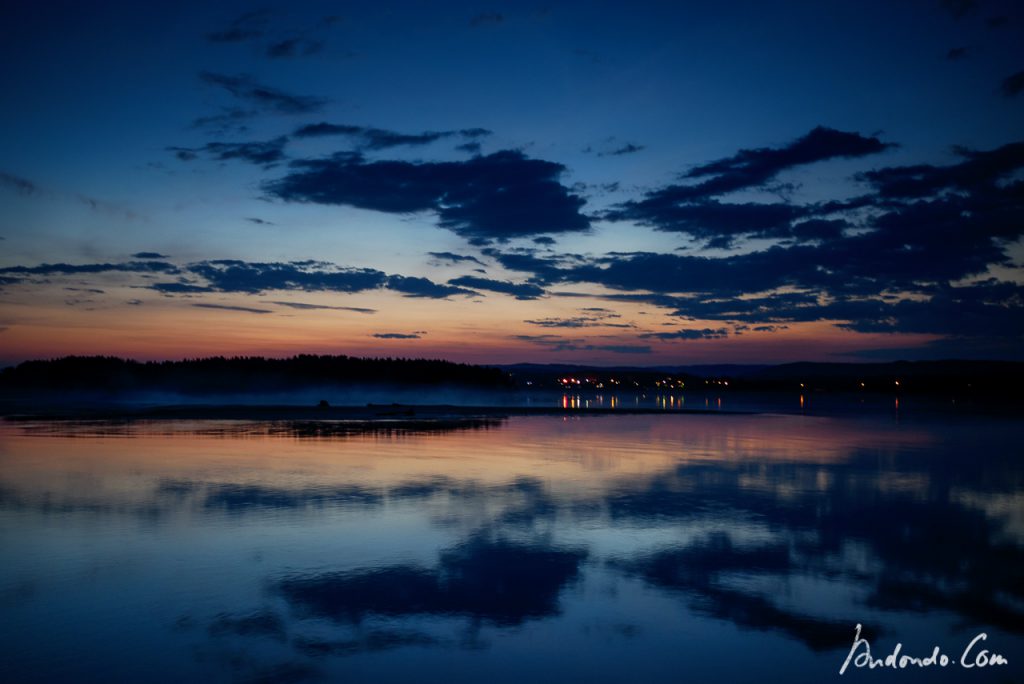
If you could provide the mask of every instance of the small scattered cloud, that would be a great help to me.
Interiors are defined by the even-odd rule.
[[[386,285],[388,289],[402,293],[407,297],[444,298],[454,295],[464,295],[469,296],[476,295],[476,292],[458,286],[437,284],[427,278],[411,276],[392,275],[387,278]]]
[[[35,266],[13,266],[0,268],[0,273],[13,274],[50,276],[55,275],[68,275],[93,274],[107,272],[163,273],[176,274],[180,272],[179,268],[172,264],[160,261],[134,261],[122,263],[102,263],[88,264],[46,263]]]
[[[956,61],[964,59],[969,55],[969,48],[965,46],[950,49],[946,54],[946,59],[952,61]]]
[[[31,195],[37,192],[38,188],[33,182],[29,180],[16,175],[0,171],[0,186],[24,195]]]
[[[377,309],[359,307],[339,306],[314,304],[308,303],[275,300],[263,302],[265,303],[302,310],[327,310],[346,311],[364,314],[373,314],[377,313]]]
[[[166,255],[156,252],[143,251],[132,254],[131,256],[136,259],[149,260],[154,260],[166,259],[170,258]]]
[[[628,143],[624,145],[607,152],[598,153],[598,156],[620,156],[637,153],[647,148],[645,147],[647,146]]]
[[[189,281],[182,280],[174,282],[168,282],[154,283],[148,288],[166,295],[183,294],[207,293],[216,291],[214,287],[198,285]]]
[[[1024,70],[1021,70],[1004,79],[1001,84],[1000,90],[1005,97],[1015,97],[1024,91]]]
[[[141,218],[136,212],[119,205],[79,193],[70,193],[53,191],[42,188],[36,183],[26,178],[6,172],[0,171],[0,188],[4,188],[24,196],[31,196],[50,197],[74,202],[84,206],[95,212],[129,220],[135,220]]]
[[[257,39],[263,36],[265,27],[271,15],[270,11],[261,9],[244,13],[237,17],[224,29],[206,34],[206,39],[213,43],[239,43]]]
[[[429,252],[428,254],[436,260],[455,264],[468,262],[477,264],[484,267],[486,265],[476,257],[468,255],[462,255],[446,251],[444,252]]]
[[[249,129],[246,122],[257,115],[259,111],[237,107],[223,107],[220,112],[216,114],[198,117],[192,121],[191,127],[218,135],[239,134],[247,133]]]
[[[272,140],[239,143],[227,142],[211,142],[199,148],[167,147],[169,151],[174,152],[176,157],[182,161],[192,161],[198,158],[201,154],[218,161],[239,160],[266,167],[271,166],[285,159],[284,148],[287,142],[287,138],[282,136]]]
[[[495,25],[503,23],[505,19],[501,13],[495,12],[487,12],[476,15],[469,20],[470,27],[475,28],[487,25]]]
[[[582,310],[586,315],[570,317],[553,317],[538,319],[524,320],[525,323],[546,328],[571,328],[604,327],[633,328],[634,324],[613,322],[614,319],[620,319],[621,315],[603,308],[594,307]]]
[[[255,81],[247,74],[232,76],[206,71],[199,73],[200,80],[209,85],[223,89],[234,97],[261,110],[284,114],[306,114],[318,111],[328,102],[325,98],[291,94]]]
[[[264,309],[242,306],[228,305],[224,305],[209,303],[193,303],[192,306],[202,308],[212,309],[233,311],[257,314],[269,314],[274,312],[268,309]]]
[[[246,217],[245,221],[246,220],[252,223],[257,225],[261,225],[272,226],[277,224],[273,222],[256,217]]]
[[[724,328],[710,329],[712,328],[705,328],[703,329],[682,329],[671,332],[647,333],[638,336],[642,338],[654,338],[662,340],[689,340],[712,339],[722,339],[728,337],[729,333],[728,329]]]
[[[392,332],[386,333],[374,333],[372,336],[379,339],[394,339],[398,340],[419,339],[427,333],[424,331],[418,331],[411,333],[396,333]]]
[[[311,56],[321,52],[325,44],[323,41],[310,39],[303,37],[292,37],[271,43],[267,48],[265,54],[272,59],[290,58],[302,56]]]
[[[977,9],[978,5],[978,0],[939,0],[939,6],[944,10],[950,14],[953,18],[958,20]]]
[[[538,298],[544,294],[543,288],[529,283],[517,283],[472,276],[463,276],[448,281],[448,284],[511,295],[520,300],[530,300]]]
[[[402,133],[386,129],[348,124],[336,124],[322,122],[315,124],[308,124],[297,129],[293,135],[298,138],[333,136],[342,136],[353,140],[359,149],[380,150],[402,146],[418,146],[427,145],[444,138],[457,137],[468,139],[479,148],[474,140],[492,134],[488,130],[480,128],[440,131],[426,131],[418,133]]]
[[[563,352],[567,351],[578,352],[607,352],[619,354],[652,354],[652,348],[648,345],[608,343],[593,344],[580,339],[569,339],[554,335],[515,335],[512,339],[528,342],[551,352]]]

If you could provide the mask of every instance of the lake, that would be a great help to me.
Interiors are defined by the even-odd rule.
[[[493,421],[323,433],[286,424],[225,421],[106,423],[10,422],[0,424],[0,633],[0,673],[10,682],[307,682],[622,682],[1023,681],[1024,662],[1024,423],[978,413],[848,410],[834,415],[698,414],[515,417]],[[884,672],[854,666],[839,674],[860,623],[874,657],[883,658],[902,642],[901,653],[924,658],[937,646],[954,664]],[[970,663],[1000,653],[1010,664],[964,669],[959,662],[971,640]]]

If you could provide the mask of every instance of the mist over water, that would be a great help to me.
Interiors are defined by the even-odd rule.
[[[0,425],[0,601],[1,670],[14,681],[767,681],[821,682],[836,678],[860,622],[880,658],[902,641],[904,654],[929,655],[935,645],[956,659],[976,633],[987,632],[986,648],[1007,655],[1011,665],[984,669],[936,668],[888,673],[849,671],[844,677],[920,681],[1011,681],[1024,675],[1024,469],[1017,454],[1024,431],[1019,421],[971,413],[846,412],[841,415],[620,415],[581,417],[516,417],[425,433],[413,430],[327,436],[236,422],[142,423],[99,429],[94,424],[8,423]]]

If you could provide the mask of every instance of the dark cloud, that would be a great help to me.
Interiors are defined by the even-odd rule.
[[[241,306],[215,304],[211,303],[195,303],[191,305],[195,307],[224,310],[258,314],[267,314],[274,313],[270,310]]]
[[[157,252],[138,252],[131,255],[135,259],[153,260],[166,259],[170,257]]]
[[[256,217],[246,217],[246,220],[257,225],[277,225],[272,222]]]
[[[949,13],[956,19],[960,19],[977,9],[978,5],[978,0],[939,0],[939,4],[941,8]]]
[[[207,293],[216,291],[213,287],[197,285],[193,282],[182,279],[176,282],[168,282],[154,283],[148,288],[167,295],[176,294],[184,294]]]
[[[1003,15],[998,15],[987,18],[986,23],[989,28],[1000,28],[1010,23],[1010,17]]]
[[[331,136],[343,136],[354,140],[361,149],[378,150],[401,146],[418,146],[430,144],[444,138],[455,136],[472,139],[490,135],[490,131],[479,128],[443,131],[428,131],[412,134],[407,134],[384,129],[354,125],[323,123],[304,125],[294,132],[294,136],[300,138]],[[479,144],[474,142],[466,144],[474,144],[479,150]]]
[[[969,47],[957,47],[949,50],[946,54],[946,59],[953,61],[961,60],[967,57],[969,52]]]
[[[30,195],[35,193],[38,189],[36,185],[30,180],[15,175],[0,171],[0,186],[4,187],[24,195]]]
[[[214,291],[258,294],[270,290],[357,292],[385,287],[388,278],[386,274],[375,269],[355,268],[339,268],[331,264],[316,262],[263,263],[234,260],[214,260],[191,264],[186,268],[189,272],[206,280]]]
[[[0,268],[0,273],[32,275],[66,275],[89,274],[108,272],[162,273],[173,274],[179,273],[179,268],[172,264],[161,261],[133,261],[122,263],[70,264],[62,263],[48,264],[44,263],[37,266],[15,266]]]
[[[713,329],[707,328],[702,329],[682,329],[670,332],[645,333],[638,336],[642,338],[654,338],[662,340],[688,340],[711,339],[722,339],[728,337],[729,331],[724,328]]]
[[[204,71],[199,76],[204,83],[223,89],[236,98],[262,110],[284,114],[307,114],[320,110],[328,101],[323,98],[290,94],[256,82],[248,75],[231,76]]]
[[[481,154],[482,147],[480,143],[475,141],[471,141],[456,146],[456,149],[465,152],[475,155]]]
[[[629,143],[608,152],[599,153],[598,156],[619,156],[631,154],[644,150],[647,146],[632,144],[634,143]]]
[[[969,193],[991,190],[998,191],[997,182],[1024,168],[1024,142],[1014,142],[986,151],[976,151],[961,148],[957,150],[963,161],[947,166],[938,166],[925,164],[897,167],[888,167],[859,174],[857,178],[868,183],[884,200],[928,198],[944,191],[954,191]],[[988,202],[1000,199],[999,194],[1003,194],[1006,199],[1013,199],[1014,190],[1011,186],[1008,193],[988,193],[976,198]],[[1020,193],[1019,185],[1015,192]]]
[[[610,319],[620,319],[621,315],[600,308],[585,309],[587,315],[565,318],[553,317],[541,319],[524,320],[525,323],[547,328],[574,328],[597,327],[612,327],[633,328],[633,324],[612,323]]]
[[[61,192],[44,189],[31,180],[12,174],[0,171],[0,188],[4,188],[22,195],[31,196],[49,197],[77,203],[83,205],[93,211],[122,219],[133,220],[140,218],[138,214],[131,210],[110,202],[79,193],[73,193]]]
[[[254,110],[248,110],[236,107],[225,107],[217,114],[198,117],[192,121],[191,127],[222,135],[231,133],[242,134],[248,132],[248,126],[244,123],[256,116],[258,112]]]
[[[374,333],[372,336],[379,339],[397,339],[401,340],[414,339],[421,339],[423,333],[417,332],[413,333]]]
[[[529,158],[517,151],[503,151],[458,162],[367,161],[361,154],[343,153],[327,159],[293,161],[290,174],[264,185],[268,194],[283,200],[343,205],[392,213],[435,212],[441,225],[468,239],[483,242],[550,233],[587,230],[590,225],[589,219],[579,212],[585,201],[567,190],[557,179],[566,170],[561,164]]]
[[[210,42],[219,43],[228,43],[243,42],[249,40],[258,38],[262,36],[262,31],[234,27],[221,31],[212,32],[205,35]]]
[[[883,143],[876,137],[866,137],[854,132],[846,132],[819,126],[807,134],[780,148],[743,149],[731,156],[697,166],[684,175],[684,179],[707,179],[695,185],[675,186],[658,191],[660,196],[676,200],[703,199],[743,189],[761,187],[785,170],[830,159],[863,157],[881,152],[894,146],[890,143]]]
[[[266,303],[302,310],[329,310],[346,311],[365,314],[373,314],[378,313],[376,309],[356,307],[325,305],[314,304],[299,302],[277,301],[267,301]]]
[[[287,137],[282,136],[271,140],[239,143],[223,142],[210,142],[199,148],[168,147],[167,150],[174,152],[177,158],[182,161],[192,161],[202,154],[219,161],[240,160],[267,167],[286,159],[284,148],[287,142]]]
[[[516,283],[472,276],[463,276],[448,281],[449,285],[466,287],[512,295],[521,300],[530,300],[538,298],[544,294],[544,290],[539,286],[528,283]]]
[[[470,296],[478,294],[471,290],[451,285],[441,285],[433,282],[426,278],[409,276],[393,275],[387,278],[386,284],[387,288],[404,294],[409,297],[444,298],[454,295],[463,295]]]
[[[812,213],[812,208],[783,203],[736,203],[719,201],[716,197],[741,190],[763,187],[783,171],[800,166],[830,159],[859,157],[877,153],[893,146],[876,138],[822,127],[818,127],[802,137],[781,148],[743,149],[734,155],[695,167],[682,177],[700,182],[674,185],[646,193],[643,199],[619,204],[604,216],[613,221],[631,220],[665,231],[687,233],[716,247],[728,247],[738,236],[775,237],[794,237],[790,229],[793,222]]]
[[[437,284],[426,278],[387,274],[377,269],[342,267],[326,262],[308,261],[286,262],[248,262],[237,260],[211,260],[188,264],[180,269],[190,275],[191,279],[183,278],[176,282],[153,283],[149,288],[167,294],[183,294],[209,292],[260,294],[269,291],[298,291],[315,292],[319,291],[353,293],[385,288],[413,297],[445,298],[454,295],[474,295],[472,291],[453,286]],[[305,308],[294,303],[281,305]],[[354,311],[367,312],[371,310],[349,308]]]
[[[556,239],[546,236],[532,238],[532,242],[536,244],[546,246],[550,246],[556,244]]]
[[[1024,70],[1015,73],[1009,76],[1002,81],[1000,88],[1004,96],[1009,97],[1015,97],[1024,91]]]
[[[493,12],[485,12],[477,15],[471,18],[469,22],[470,27],[476,28],[488,24],[500,24],[504,22],[504,17],[501,13]]]
[[[236,17],[225,29],[206,34],[207,40],[214,43],[238,43],[260,38],[263,34],[265,26],[270,17],[270,13],[266,10],[253,10]]]
[[[324,46],[324,42],[301,37],[293,37],[271,43],[266,50],[266,55],[272,59],[289,58],[300,56],[310,56],[321,52]]]
[[[645,302],[670,309],[691,319],[770,324],[827,320],[860,332],[913,332],[979,338],[987,335],[1019,339],[1023,331],[1014,321],[1024,319],[1024,299],[1014,283],[988,281],[966,285],[963,281],[984,276],[992,266],[1014,267],[1007,251],[1024,233],[1024,143],[1012,143],[987,151],[958,149],[960,160],[945,166],[923,164],[876,169],[857,176],[871,191],[853,200],[801,206],[787,203],[755,206],[747,216],[748,205],[688,202],[673,209],[672,220],[699,221],[700,228],[686,227],[714,242],[733,235],[738,226],[761,226],[762,235],[788,236],[786,241],[765,249],[713,257],[688,254],[613,253],[597,257],[545,254],[531,250],[487,248],[482,252],[508,269],[528,273],[532,281],[552,287],[561,283],[592,283],[621,292],[603,297],[612,300]]]
[[[598,344],[588,343],[584,340],[564,338],[556,335],[517,335],[511,338],[530,343],[552,352],[561,352],[565,351],[582,352],[600,351],[621,354],[649,354],[653,351],[649,345],[623,344]]]
[[[475,263],[485,267],[485,264],[475,257],[467,255],[462,255],[450,252],[429,252],[428,254],[435,259],[441,261],[445,261],[453,263],[461,263],[466,262]]]

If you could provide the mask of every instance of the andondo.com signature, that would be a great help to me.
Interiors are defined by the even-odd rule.
[[[868,669],[885,668],[895,669],[956,666],[969,669],[1008,665],[1009,661],[1003,656],[981,647],[989,636],[983,632],[974,637],[963,650],[958,661],[941,652],[940,646],[935,646],[930,655],[921,657],[901,653],[903,643],[897,643],[892,652],[882,657],[876,657],[872,655],[870,644],[867,639],[861,637],[862,625],[857,623],[853,644],[839,671],[840,675],[844,674],[849,666]]]

